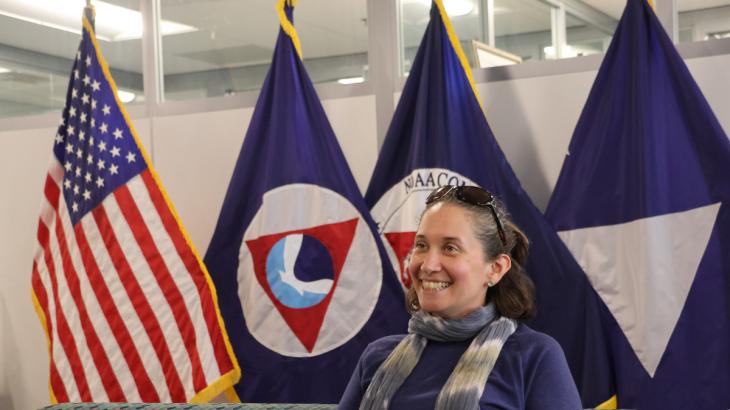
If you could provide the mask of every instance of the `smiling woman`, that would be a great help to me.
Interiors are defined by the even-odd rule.
[[[408,335],[389,336],[370,344],[362,355],[340,403],[340,409],[381,409],[388,408],[431,409],[533,409],[542,408],[581,409],[581,403],[561,348],[551,337],[533,330],[521,322],[534,314],[533,286],[523,269],[527,255],[528,239],[510,219],[505,209],[490,193],[474,186],[443,186],[429,195],[418,229],[408,268],[414,281],[407,295],[407,308],[412,314]]]
[[[415,242],[409,269],[413,274],[414,283],[409,293],[409,307],[414,311],[420,309],[447,319],[458,319],[464,317],[485,304],[488,288],[498,283],[511,267],[511,258],[503,253],[490,257],[485,254],[483,247],[472,226],[473,215],[463,211],[461,207],[445,202],[435,203],[423,216]],[[524,299],[530,302],[527,297],[520,295]]]

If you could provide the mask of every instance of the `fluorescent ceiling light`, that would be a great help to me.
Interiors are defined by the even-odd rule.
[[[11,71],[10,69],[0,66],[0,74],[7,73]]]
[[[473,0],[443,0],[443,4],[446,10],[448,16],[453,17],[458,17],[463,16],[469,14],[473,11],[475,6]],[[432,1],[430,0],[410,0],[410,3],[421,3],[424,7],[429,8],[431,7]]]
[[[466,15],[471,13],[474,9],[474,3],[469,0],[444,0],[443,3],[447,13],[451,17],[458,17]]]
[[[136,97],[136,94],[131,92],[120,89],[117,89],[117,94],[121,102],[125,104],[132,102]]]
[[[352,84],[363,83],[364,81],[364,77],[360,76],[361,77],[354,77],[338,79],[337,82],[341,84],[347,85]]]
[[[85,4],[85,0],[4,0],[0,5],[0,14],[10,17],[52,28],[79,34],[81,33],[81,18]],[[97,37],[101,40],[110,41],[118,41],[141,38],[143,30],[142,14],[138,11],[95,0],[92,4],[96,11],[95,24]],[[197,31],[195,27],[162,19],[160,23],[161,35],[169,35]]]

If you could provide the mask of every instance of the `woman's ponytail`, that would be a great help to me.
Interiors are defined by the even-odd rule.
[[[510,269],[495,286],[491,287],[487,293],[487,301],[493,301],[501,315],[517,320],[526,320],[531,318],[535,315],[534,292],[534,285],[532,281],[527,275],[524,268],[528,255],[529,241],[525,234],[510,220],[506,218],[502,219],[507,239],[505,248],[509,250],[509,255],[512,260],[512,265]]]

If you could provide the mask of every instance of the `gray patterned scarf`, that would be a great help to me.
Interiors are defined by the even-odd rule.
[[[377,370],[360,404],[360,410],[374,410],[387,409],[393,396],[417,364],[428,340],[443,342],[450,341],[462,341],[474,338],[470,345],[462,355],[453,371],[437,397],[435,409],[441,410],[452,409],[467,410],[479,408],[479,403],[489,375],[507,338],[516,330],[517,324],[514,320],[498,316],[495,306],[491,303],[460,319],[448,320],[419,311],[414,314],[409,322],[408,334],[396,347]]]

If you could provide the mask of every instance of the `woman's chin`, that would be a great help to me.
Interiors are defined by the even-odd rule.
[[[431,296],[429,297],[420,298],[419,301],[420,308],[425,312],[440,316],[440,312],[442,312],[448,308],[448,306],[444,301],[438,300],[442,298],[435,296]]]

